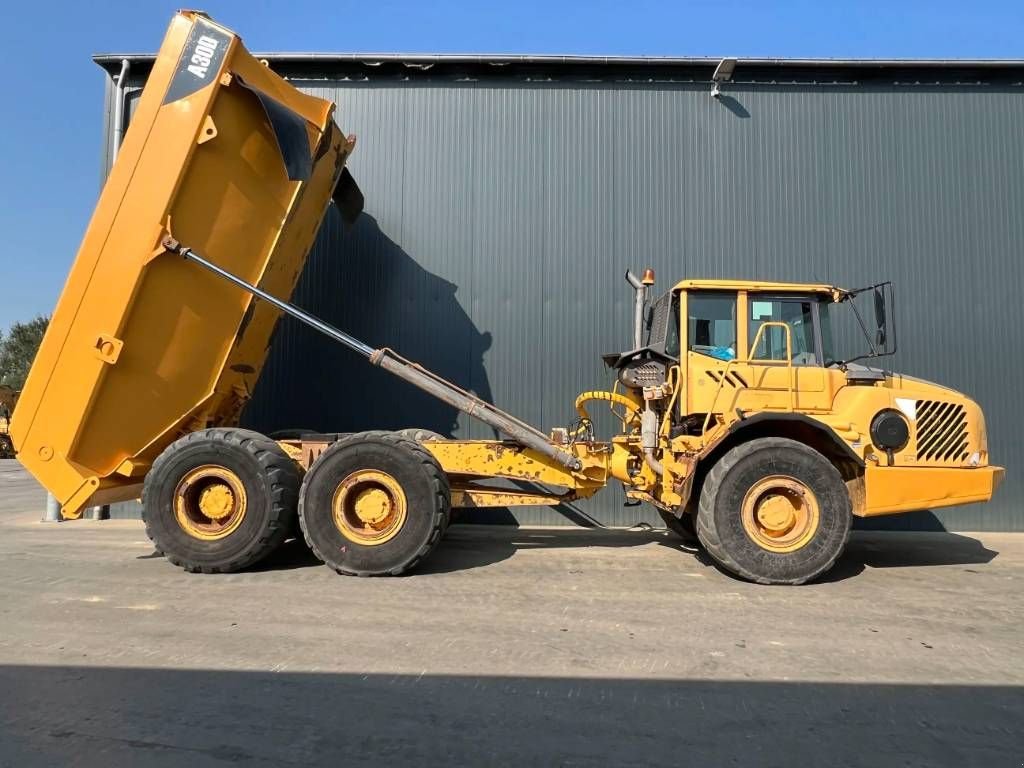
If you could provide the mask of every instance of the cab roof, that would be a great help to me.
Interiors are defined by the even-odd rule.
[[[674,290],[717,290],[738,291],[743,290],[755,292],[790,292],[825,294],[835,297],[844,293],[843,289],[827,284],[737,280],[693,279],[680,281],[674,286]]]

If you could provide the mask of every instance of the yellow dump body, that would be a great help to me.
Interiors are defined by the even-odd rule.
[[[85,507],[135,498],[150,464],[170,442],[191,430],[234,423],[259,375],[278,312],[213,275],[161,248],[161,239],[169,234],[242,278],[277,296],[290,296],[352,146],[333,121],[333,103],[302,94],[250,55],[235,34],[195,12],[181,12],[173,18],[126,136],[93,215],[12,420],[11,433],[20,461],[62,503],[65,516],[78,516]]]

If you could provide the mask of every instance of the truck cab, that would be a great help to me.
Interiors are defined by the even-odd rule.
[[[695,451],[703,457],[754,436],[794,437],[813,446],[839,466],[852,484],[853,515],[870,516],[987,499],[1003,476],[1000,468],[990,468],[985,421],[980,406],[960,392],[911,377],[865,365],[857,360],[877,360],[895,352],[891,288],[888,283],[852,291],[829,285],[746,281],[685,280],[653,302],[646,317],[648,349],[663,355],[677,371],[671,433],[676,451]],[[842,360],[833,331],[838,313],[849,313],[850,328],[861,327],[863,354]],[[873,297],[874,316],[856,305],[860,296]],[[962,469],[980,470],[973,474],[950,473]]]
[[[845,384],[844,373],[835,367],[829,312],[836,295],[830,286],[743,282],[727,283],[695,280],[680,283],[668,295],[672,316],[672,334],[666,336],[666,353],[678,358],[687,373],[681,379],[686,394],[678,399],[680,409],[688,414],[732,412],[738,409],[819,412],[829,411],[835,392]]]

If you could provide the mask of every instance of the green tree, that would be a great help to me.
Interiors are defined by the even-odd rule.
[[[0,337],[0,383],[18,390],[22,388],[49,322],[49,318],[40,316],[26,323],[15,322],[10,328],[5,338]]]

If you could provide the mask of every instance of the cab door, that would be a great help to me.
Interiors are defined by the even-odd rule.
[[[745,387],[734,373],[736,353],[741,343],[738,307],[738,295],[736,291],[692,289],[682,292],[680,306],[682,347],[680,359],[685,371],[685,391],[680,399],[680,416],[684,418],[691,415],[701,417],[706,413],[729,413],[739,406],[740,390]]]
[[[742,318],[744,343],[732,368],[747,390],[740,408],[756,410],[771,410],[828,411],[832,397],[824,368],[817,298],[811,295],[789,294],[778,295],[741,292],[738,311]]]

